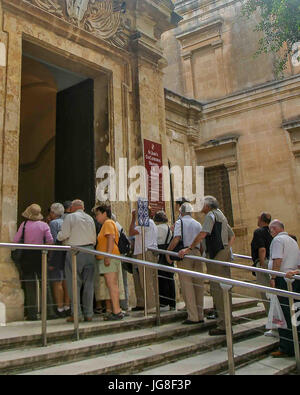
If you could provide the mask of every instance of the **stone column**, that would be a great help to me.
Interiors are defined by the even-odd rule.
[[[4,25],[4,31],[8,32],[6,42],[6,33],[0,33],[0,41],[5,48],[4,53],[7,59],[4,59],[2,53],[2,66],[0,66],[0,79],[3,83],[0,87],[0,119],[4,121],[0,127],[1,148],[0,160],[2,170],[1,175],[0,222],[1,242],[11,242],[13,236],[16,230],[18,187],[19,153],[20,98],[21,94],[21,69],[22,47],[22,34],[16,29],[17,23],[10,28]],[[10,258],[10,251],[5,249],[0,249],[0,302],[4,303],[6,307],[6,317],[7,321],[23,320],[23,305],[24,303],[23,292],[20,287],[19,276],[15,266]]]

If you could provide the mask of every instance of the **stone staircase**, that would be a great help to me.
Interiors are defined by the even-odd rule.
[[[186,326],[181,324],[187,313],[181,311],[161,313],[161,326],[155,326],[155,316],[145,317],[140,313],[133,313],[122,322],[106,322],[99,319],[91,323],[80,323],[80,341],[73,341],[73,327],[61,320],[48,321],[48,347],[41,347],[40,323],[11,324],[0,331],[0,374],[43,375],[114,375],[118,374],[149,375],[181,375],[226,374],[228,367],[226,341],[225,336],[208,336],[208,330],[215,325],[215,321],[207,321],[203,324]],[[286,374],[295,370],[295,358],[280,360],[270,358],[268,354],[278,346],[278,339],[263,336],[265,321],[263,306],[254,299],[235,298],[233,302],[234,314],[234,322],[233,331],[236,374]]]

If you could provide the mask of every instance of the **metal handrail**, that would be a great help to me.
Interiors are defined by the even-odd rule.
[[[233,255],[234,257],[243,259],[250,260],[252,261],[252,257],[250,256],[239,254],[233,253]]]
[[[29,244],[9,243],[0,243],[0,247],[3,248],[8,248],[13,250],[18,249],[34,250],[57,251],[71,251],[72,247],[70,246],[50,245]]]
[[[251,271],[254,272],[260,272],[271,275],[275,275],[278,277],[286,277],[286,273],[284,272],[275,271],[267,269],[260,268],[252,266],[247,266],[230,262],[215,260],[209,259],[207,258],[194,255],[185,255],[184,258],[189,259],[198,260],[202,262],[209,263],[217,264],[234,268]],[[154,253],[168,255],[176,257],[180,256],[179,255],[178,253],[172,251],[150,248],[148,249]],[[300,275],[294,275],[292,278],[296,280],[300,280]]]
[[[232,286],[239,286],[282,296],[289,298],[291,314],[294,313],[294,308],[293,299],[300,300],[300,294],[291,291],[291,280],[286,279],[289,286],[288,291],[278,289],[231,279],[221,277],[172,267],[137,259],[127,257],[122,255],[118,255],[101,252],[91,249],[81,247],[69,246],[43,245],[0,243],[0,248],[19,249],[30,249],[42,251],[42,286],[43,290],[42,303],[42,331],[43,345],[47,346],[46,319],[46,315],[47,299],[46,294],[47,272],[47,252],[52,250],[69,251],[72,257],[73,292],[73,296],[72,300],[73,304],[74,324],[76,339],[79,340],[79,326],[77,302],[77,268],[76,255],[81,252],[98,256],[111,258],[141,266],[148,267],[152,269],[166,271],[181,274],[186,276],[195,277],[208,280],[219,283],[222,288],[224,296],[224,306],[226,325],[226,336],[228,352],[229,368],[230,373],[234,375],[234,361],[232,333],[231,313],[229,299],[229,292]],[[298,371],[300,369],[300,359],[297,329],[293,324],[293,334],[295,351]],[[216,261],[196,256],[191,256],[187,255],[186,258],[193,259],[197,259],[206,262],[220,263],[229,266],[235,265],[228,262]],[[170,251],[154,249],[148,249],[157,253],[167,253],[167,255],[179,255]],[[156,309],[158,320],[160,312],[159,305],[157,305]],[[264,269],[260,269],[270,273],[274,272]],[[275,272],[278,275],[285,275],[285,273],[281,273]],[[250,268],[253,270],[258,270],[258,268]],[[159,302],[159,298],[155,300]],[[247,265],[242,268],[247,268]]]
[[[222,283],[233,286],[239,286],[254,289],[258,291],[262,291],[270,293],[278,294],[281,296],[287,297],[291,296],[295,299],[300,300],[300,294],[298,293],[277,289],[256,284],[249,283],[241,281],[203,273],[196,272],[184,269],[177,268],[170,266],[161,265],[159,264],[127,257],[122,255],[116,255],[108,253],[100,252],[95,250],[78,247],[72,247],[72,250],[86,253],[91,254],[97,256],[103,256],[109,258],[118,259],[122,261],[143,266],[146,266],[152,269],[171,272],[186,275],[184,276],[197,277],[203,279],[207,279],[214,282]],[[192,256],[184,256],[193,259],[198,257]],[[148,248],[149,251],[153,251],[154,249]],[[156,251],[162,251],[166,252],[165,250],[154,250]],[[177,253],[173,253],[177,255]]]

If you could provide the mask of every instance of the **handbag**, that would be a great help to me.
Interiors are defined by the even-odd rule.
[[[22,259],[24,250],[21,249],[11,250],[11,258],[16,264],[20,264]],[[27,222],[27,220],[25,220],[23,227],[21,239],[20,238],[19,244],[24,244],[25,231],[25,227]]]
[[[185,248],[183,241],[183,222],[181,218],[180,217],[181,225],[181,238],[177,245],[176,246],[173,250],[173,252],[177,252],[177,253],[181,250]],[[170,258],[174,261],[180,261],[184,259],[177,257],[179,256],[173,256]]]
[[[266,325],[266,329],[273,329],[280,328],[285,329],[287,328],[287,324],[280,304],[277,295],[267,293],[266,296],[270,301],[270,307],[268,316],[268,320]]]

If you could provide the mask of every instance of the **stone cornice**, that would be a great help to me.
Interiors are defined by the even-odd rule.
[[[209,167],[217,166],[222,164],[226,166],[228,171],[235,171],[237,168],[237,143],[239,138],[239,134],[234,134],[230,135],[221,136],[213,140],[210,140],[195,147],[195,151],[199,159],[199,164]]]
[[[223,19],[221,18],[216,18],[211,20],[203,22],[202,22],[195,27],[186,31],[181,31],[176,34],[176,38],[181,41],[186,38],[194,35],[198,35],[203,33],[209,30],[213,30],[220,31],[220,29],[223,23]]]
[[[237,143],[240,136],[237,134],[232,134],[234,135],[222,136],[221,136],[215,139],[207,141],[208,142],[203,143],[195,149],[198,151],[202,151],[201,150],[213,148],[221,146],[226,146],[230,145],[235,146]]]
[[[262,107],[272,105],[281,100],[287,100],[300,96],[300,75],[295,75],[297,76],[290,77],[280,81],[275,81],[251,88],[240,92],[234,93],[228,96],[208,102],[202,103],[203,113],[203,119],[206,120],[212,118],[212,119],[229,116],[236,113],[240,113]]]
[[[193,99],[186,98],[186,97],[179,94],[171,91],[167,89],[165,89],[165,93],[166,107],[168,109],[176,109],[179,114],[186,115],[187,111],[192,111],[200,117],[202,110],[202,104],[199,102]]]
[[[204,17],[210,14],[216,13],[223,8],[228,7],[236,3],[240,3],[240,0],[205,0],[200,2],[197,0],[185,0],[181,1],[175,1],[175,10],[178,14],[184,18],[184,23],[186,22],[190,23],[194,20]],[[193,15],[190,17],[184,17],[189,14]]]
[[[191,144],[195,145],[199,144],[200,134],[200,121],[202,108],[200,103],[194,100],[191,100],[184,97],[171,91],[165,90],[166,111],[170,111],[171,113],[176,114],[182,117],[185,121],[185,125],[179,125],[183,127],[188,140]],[[167,117],[167,123],[168,121],[168,115]]]

